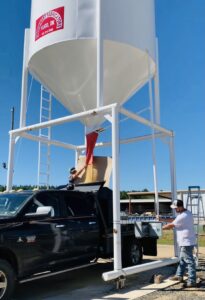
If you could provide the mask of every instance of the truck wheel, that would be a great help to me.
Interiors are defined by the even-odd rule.
[[[140,243],[135,239],[129,239],[131,240],[126,240],[124,243],[122,257],[122,263],[123,267],[136,265],[142,262],[142,247]]]
[[[0,300],[5,300],[9,299],[14,289],[15,285],[15,275],[14,271],[12,267],[7,261],[3,260],[0,259]]]

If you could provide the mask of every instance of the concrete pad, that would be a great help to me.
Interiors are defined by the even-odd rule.
[[[93,300],[110,299],[114,300],[115,299],[120,299],[133,300],[141,297],[156,291],[159,290],[163,289],[176,284],[177,282],[176,281],[174,282],[168,279],[166,280],[159,284],[152,284],[137,288],[138,289],[131,288],[133,289],[125,293],[121,292],[120,293],[110,294],[110,295],[100,299],[91,299]]]

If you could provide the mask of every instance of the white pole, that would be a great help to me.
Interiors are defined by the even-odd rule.
[[[112,167],[113,177],[112,175],[113,181],[113,233],[114,237],[113,241],[114,251],[114,270],[118,271],[122,269],[121,252],[121,235],[120,214],[120,198],[119,177],[119,137],[118,116],[118,107],[116,106],[112,108],[112,163],[113,163]]]
[[[22,77],[21,96],[21,102],[20,121],[20,128],[24,127],[26,124],[26,119],[27,101],[27,89],[28,71],[28,65],[29,47],[29,38],[30,30],[28,29],[25,30],[24,39],[24,51],[23,60]]]
[[[177,197],[176,179],[176,173],[175,164],[175,160],[174,143],[174,133],[172,137],[170,137],[169,142],[170,159],[170,163],[171,179],[171,185],[172,197],[172,201],[174,201]]]
[[[154,78],[155,102],[155,122],[158,124],[160,124],[160,100],[159,83],[159,59],[158,42],[158,38],[156,38],[156,73]]]
[[[172,203],[176,198],[177,200],[177,195],[176,178],[176,170],[175,166],[176,166],[175,160],[174,143],[174,133],[173,135],[169,140],[169,146],[170,160],[170,164],[171,182],[172,199]],[[174,232],[174,246],[175,256],[178,256],[179,254],[179,249],[177,245],[176,236],[175,230]]]
[[[103,76],[104,72],[103,63],[103,41],[101,31],[101,0],[98,0],[97,5],[98,5],[97,10],[97,107],[103,106],[103,92],[104,80]]]
[[[40,188],[40,179],[41,175],[40,177],[41,167],[41,141],[39,141],[38,144],[38,163],[37,180],[37,187]],[[40,89],[41,89],[40,92],[41,93],[40,100],[40,114],[39,119],[41,123],[42,120],[42,110],[43,102],[42,104],[43,100],[43,87],[41,84]],[[39,136],[41,136],[41,131],[43,130],[39,129]]]
[[[15,136],[11,134],[10,135],[9,152],[8,158],[8,162],[7,179],[7,189],[5,190],[10,191],[12,189],[13,179],[14,162],[14,152],[15,140]]]
[[[106,281],[113,280],[119,278],[120,276],[124,276],[125,277],[134,274],[150,270],[157,269],[157,268],[175,264],[180,260],[176,257],[172,257],[174,258],[165,259],[147,263],[145,263],[138,265],[130,267],[128,267],[118,271],[115,271],[115,270],[103,273],[102,276],[103,280]]]
[[[147,50],[148,65],[149,79],[149,92],[150,110],[150,117],[152,125],[151,125],[152,143],[152,150],[153,168],[154,187],[155,195],[155,212],[158,217],[159,214],[159,207],[158,190],[157,175],[157,171],[156,152],[156,148],[155,135],[155,131],[153,126],[154,120],[154,115],[153,100],[152,81],[150,69],[150,67],[149,54]]]

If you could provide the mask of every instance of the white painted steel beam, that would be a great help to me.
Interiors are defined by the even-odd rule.
[[[159,57],[158,42],[158,38],[156,38],[156,73],[154,77],[154,81],[155,95],[155,122],[158,124],[160,124],[160,99],[159,82]]]
[[[180,260],[176,257],[173,257],[173,258],[155,261],[154,262],[146,263],[122,269],[118,271],[115,270],[103,273],[102,276],[103,280],[106,281],[113,280],[118,278],[121,276],[125,277],[130,275],[146,271],[174,264],[175,264]]]
[[[149,90],[149,94],[150,112],[151,127],[152,143],[152,152],[153,170],[153,179],[154,183],[155,199],[155,212],[158,217],[159,214],[159,207],[158,192],[158,188],[157,169],[156,150],[155,134],[155,130],[153,126],[154,122],[154,107],[153,98],[152,79],[150,69],[150,65],[149,52],[147,51],[148,68],[149,72],[149,80],[148,84]]]
[[[8,158],[8,163],[7,180],[7,189],[5,190],[10,191],[12,188],[13,177],[14,163],[14,154],[15,140],[15,136],[11,134],[10,135],[9,151]]]
[[[46,138],[25,133],[23,133],[22,132],[21,137],[31,140],[36,141],[40,142],[39,141],[47,144],[52,145],[59,147],[61,147],[67,149],[76,150],[77,148],[77,146],[70,144],[64,143],[59,141],[53,140],[49,140]]]
[[[127,139],[122,139],[118,142],[121,144],[127,144],[137,142],[148,140],[150,140],[152,139],[152,135],[145,135],[143,136],[135,137]],[[96,143],[95,148],[98,147],[107,147],[111,145],[111,142],[99,142],[101,143]],[[165,138],[167,135],[163,133],[155,133],[155,138]],[[77,146],[77,149],[83,150],[86,149],[86,145],[79,145],[81,146]]]
[[[28,64],[29,50],[29,46],[30,30],[28,29],[25,30],[24,39],[24,54],[23,58],[22,77],[21,96],[21,100],[20,119],[20,128],[25,126],[26,124],[26,120],[27,102],[27,90],[28,72]]]
[[[98,0],[97,3],[97,107],[102,107],[103,105],[103,99],[104,73],[104,61],[103,40],[101,32],[101,0]]]
[[[175,164],[176,166],[175,159],[174,142],[174,134],[171,138],[170,136],[169,144],[169,148],[170,162],[170,167],[171,183],[172,201],[173,202],[176,198],[177,200],[177,194],[176,177],[176,171]],[[176,232],[174,230],[174,246],[175,256],[179,256],[179,248],[177,244],[176,236]],[[173,214],[175,215],[176,213],[174,209],[173,210]]]
[[[173,135],[169,140],[169,146],[170,162],[170,166],[171,182],[172,199],[173,202],[177,197],[177,193],[176,180],[176,174],[175,163],[175,159],[174,142],[174,133]]]
[[[119,164],[119,131],[118,114],[119,116],[118,107],[116,106],[112,108],[112,168],[113,192],[113,235],[114,257],[114,271],[118,271],[122,269],[121,250],[121,234],[120,213],[120,191]]]
[[[173,132],[162,127],[154,123],[153,125],[152,122],[136,114],[129,111],[124,108],[120,108],[120,112],[125,115],[134,120],[138,121],[138,122],[143,124],[149,127],[152,127],[152,125],[154,129],[160,132],[164,133],[169,136],[172,136]]]
[[[89,110],[84,112],[79,113],[56,119],[41,123],[39,123],[21,128],[11,131],[9,132],[11,132],[17,136],[24,132],[29,131],[37,130],[43,128],[60,125],[67,122],[71,122],[77,120],[79,120],[85,117],[89,116],[91,117],[97,114],[101,114],[102,115],[108,112],[110,112],[111,109],[117,105],[118,104],[112,104],[107,106],[106,106]]]

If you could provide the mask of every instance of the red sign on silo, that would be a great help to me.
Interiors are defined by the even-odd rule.
[[[36,20],[36,26],[35,37],[35,41],[48,34],[64,28],[64,7],[61,7],[54,9],[44,14]]]

